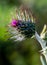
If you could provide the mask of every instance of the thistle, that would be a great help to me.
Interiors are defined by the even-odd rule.
[[[43,54],[45,56],[45,59],[47,64],[47,54],[44,53],[45,52],[47,53],[46,49],[47,49],[46,42],[47,42],[47,31],[46,32],[44,32],[46,27],[45,25],[43,31],[41,32],[40,37],[36,31],[35,29],[35,20],[32,14],[32,12],[28,8],[20,8],[20,9],[16,10],[16,14],[15,15],[16,15],[16,18],[14,17],[11,23],[10,23],[10,25],[9,25],[9,32],[10,32],[10,34],[12,34],[12,36],[10,37],[11,40],[13,39],[14,41],[21,41],[27,39],[27,38],[32,38],[33,35],[35,35],[35,37],[37,40],[39,42],[42,48],[42,50],[40,51],[42,55]],[[43,63],[44,62],[42,56],[40,56],[41,62],[42,62],[42,65],[45,65],[45,63]],[[42,62],[43,61],[43,62]]]
[[[9,39],[15,38],[13,39],[17,39],[14,41],[21,41],[25,39],[26,38],[31,38],[35,33],[35,23],[32,21],[34,21],[32,13],[28,8],[21,8],[17,10],[16,11],[16,15],[15,13],[16,17],[16,20],[14,17],[13,19],[9,26],[9,30],[12,34],[13,36]]]

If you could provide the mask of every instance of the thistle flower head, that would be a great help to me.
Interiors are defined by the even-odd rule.
[[[15,32],[14,37],[16,35],[16,32],[18,37],[17,38],[21,38],[22,37],[22,38],[29,38],[32,37],[35,34],[35,24],[34,21],[35,21],[32,14],[32,12],[30,11],[30,9],[27,8],[20,8],[20,9],[16,10],[16,14],[15,14],[17,18],[12,20],[12,21],[10,25],[11,28],[13,28],[13,31],[14,31],[13,33]],[[14,29],[16,29],[15,31]],[[11,32],[12,32],[12,31]],[[17,32],[16,31],[17,31]],[[18,32],[18,33],[17,33]],[[20,34],[20,35],[19,34]],[[19,36],[18,35],[19,35]]]

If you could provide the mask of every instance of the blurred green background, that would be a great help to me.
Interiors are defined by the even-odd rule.
[[[24,41],[23,41],[20,43],[13,42],[12,40],[8,40],[9,36],[8,35],[9,33],[7,31],[7,26],[10,21],[11,21],[12,17],[13,16],[9,13],[14,12],[16,11],[13,9],[17,8],[22,5],[26,5],[26,6],[30,7],[36,17],[37,21],[37,22],[36,26],[37,25],[36,29],[38,32],[39,34],[41,32],[44,25],[45,24],[47,24],[47,0],[0,0],[0,65],[42,65],[40,61],[40,55],[38,51],[42,48],[40,46],[34,37],[34,39],[28,39]],[[12,14],[15,15],[15,13]]]

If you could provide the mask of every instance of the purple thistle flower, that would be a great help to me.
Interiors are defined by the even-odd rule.
[[[16,35],[17,34],[17,38],[19,38],[20,37],[21,40],[21,35],[23,38],[31,38],[35,34],[35,23],[34,22],[32,22],[32,19],[33,19],[33,21],[34,21],[33,17],[32,17],[32,12],[30,10],[27,9],[24,9],[24,10],[23,9],[19,9],[18,11],[16,10],[17,15],[16,15],[17,19],[14,19],[12,21],[11,24],[10,24],[11,30],[13,28],[13,30],[11,31],[12,34],[12,31],[14,31],[15,34],[14,35]],[[16,29],[15,31],[14,29]],[[18,36],[19,34],[20,36]],[[16,32],[16,31],[18,31]],[[17,33],[18,32],[18,34]],[[31,14],[30,13],[31,13]],[[11,27],[12,26],[12,27]]]
[[[13,19],[11,23],[11,26],[16,27],[18,22],[18,20]]]

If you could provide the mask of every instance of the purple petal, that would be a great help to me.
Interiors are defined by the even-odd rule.
[[[18,21],[14,19],[13,19],[11,23],[11,25],[15,27],[17,25]]]

